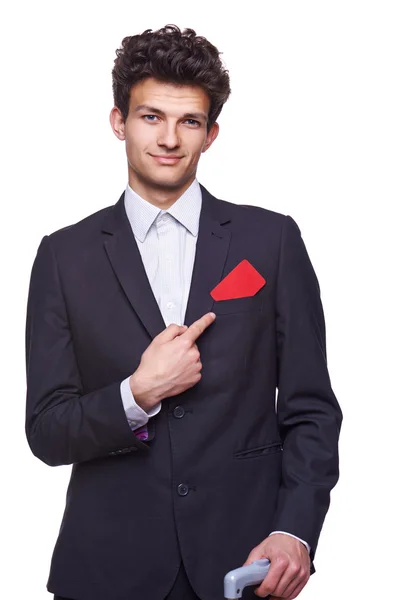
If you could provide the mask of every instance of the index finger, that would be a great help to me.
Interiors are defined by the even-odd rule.
[[[205,330],[215,319],[216,316],[215,313],[210,312],[205,314],[205,315],[193,323],[180,337],[182,339],[188,339],[192,342],[196,341],[198,338]]]

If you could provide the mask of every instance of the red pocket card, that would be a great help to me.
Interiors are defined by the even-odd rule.
[[[215,301],[237,298],[253,296],[265,285],[266,281],[258,271],[252,266],[248,260],[244,259],[226,276],[217,285],[210,293]]]

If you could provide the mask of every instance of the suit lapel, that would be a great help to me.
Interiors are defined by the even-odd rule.
[[[209,292],[215,287],[222,277],[223,270],[227,259],[231,235],[230,231],[221,225],[231,222],[227,207],[224,211],[223,203],[214,198],[202,185],[202,206],[200,214],[198,237],[192,276],[185,316],[184,323],[189,326],[196,320],[200,318],[206,313],[212,310],[214,301]]]
[[[159,334],[166,326],[147,277],[141,256],[125,210],[123,193],[118,201],[107,215],[102,231],[108,235],[104,242],[105,249],[115,274],[138,317],[152,339]],[[211,310],[214,302],[210,292],[221,279],[228,252],[231,233],[221,225],[231,221],[226,208],[201,185],[202,197],[202,205],[200,213],[199,228],[192,277],[186,310],[184,324],[189,325]]]

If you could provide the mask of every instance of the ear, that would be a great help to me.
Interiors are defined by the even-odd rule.
[[[218,123],[214,123],[207,135],[207,136],[202,149],[202,152],[204,152],[209,149],[209,148],[217,137],[219,132],[219,127]]]
[[[121,111],[115,106],[114,106],[111,111],[109,119],[110,119],[111,129],[112,127],[113,132],[119,140],[125,140],[125,124],[122,115]]]

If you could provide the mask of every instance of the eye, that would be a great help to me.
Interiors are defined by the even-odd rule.
[[[199,126],[202,124],[198,121],[193,119],[187,119],[186,121],[189,125],[194,126]]]
[[[159,118],[155,115],[143,115],[143,119],[148,121],[149,122],[155,122],[156,118],[157,119]]]

